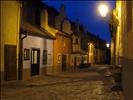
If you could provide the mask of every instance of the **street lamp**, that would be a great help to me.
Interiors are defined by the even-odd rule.
[[[107,5],[108,4],[103,4],[99,5],[98,9],[102,17],[106,17],[107,13],[108,13],[109,9]]]
[[[106,47],[109,48],[110,44],[108,43],[107,42]]]

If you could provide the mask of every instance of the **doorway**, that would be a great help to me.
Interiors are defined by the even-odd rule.
[[[62,71],[66,71],[66,55],[62,55]]]
[[[77,59],[75,55],[74,60],[74,71],[76,69],[77,65]]]
[[[16,55],[16,46],[14,45],[5,45],[5,80],[7,81],[16,80],[17,78],[17,68]]]
[[[31,52],[31,73],[32,77],[34,75],[39,75],[40,61],[40,50],[38,49],[32,49]]]

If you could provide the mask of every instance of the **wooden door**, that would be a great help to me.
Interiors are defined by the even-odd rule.
[[[66,71],[66,55],[62,55],[62,71]]]
[[[16,80],[17,78],[17,69],[16,56],[16,46],[14,45],[5,45],[5,80],[9,81],[12,80]]]
[[[74,57],[74,69],[76,69],[77,65],[77,59],[78,58]]]
[[[39,71],[40,61],[40,50],[38,49],[32,49],[31,54],[31,73],[32,77],[34,75],[39,75]]]

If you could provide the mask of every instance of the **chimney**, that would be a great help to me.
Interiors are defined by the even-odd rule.
[[[47,26],[48,28],[48,13],[46,9],[44,10],[42,10],[41,13],[41,27],[45,29]]]
[[[79,28],[80,24],[78,18],[76,21],[76,31],[77,33],[75,34],[79,34]]]
[[[65,10],[65,6],[62,4],[60,8],[60,14],[63,18],[64,19],[66,15]]]

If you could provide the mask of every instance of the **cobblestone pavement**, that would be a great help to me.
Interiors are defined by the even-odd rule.
[[[63,73],[56,75],[51,75],[40,77],[25,81],[21,81],[15,82],[8,84],[2,85],[1,94],[1,96],[2,100],[124,100],[124,97],[122,96],[122,92],[120,91],[115,92],[110,90],[110,89],[113,85],[114,84],[111,78],[107,77],[104,76],[104,75],[106,68],[107,67],[94,67],[85,69],[82,70],[78,70],[74,72],[69,72]]]

